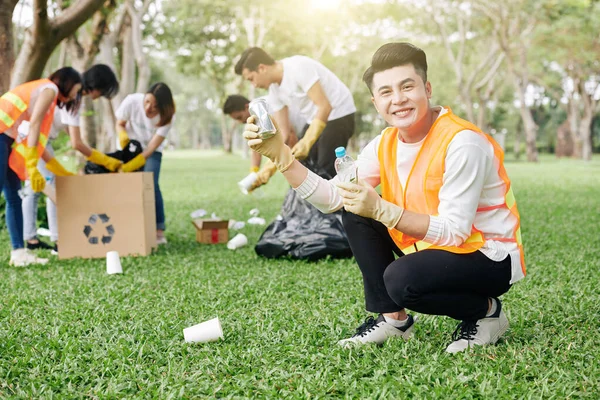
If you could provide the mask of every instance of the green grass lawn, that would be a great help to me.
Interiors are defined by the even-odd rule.
[[[0,398],[306,398],[336,397],[353,398],[455,398],[459,399],[550,398],[600,398],[600,160],[589,163],[548,158],[537,164],[508,163],[522,218],[528,276],[502,298],[512,327],[498,345],[452,356],[444,352],[456,322],[444,317],[421,316],[412,341],[390,341],[383,346],[343,350],[335,342],[351,334],[365,317],[361,275],[353,260],[322,261],[315,263],[258,258],[252,250],[264,227],[248,226],[242,230],[252,245],[232,252],[223,245],[199,245],[188,214],[199,207],[225,218],[247,221],[249,209],[257,207],[268,221],[276,217],[287,187],[280,174],[264,190],[261,197],[241,195],[235,183],[246,175],[249,161],[215,152],[179,152],[164,154],[161,185],[166,204],[169,244],[150,257],[122,258],[124,275],[106,275],[104,259],[59,261],[55,258],[46,266],[14,269],[8,266],[9,242],[6,230],[0,232]],[[222,320],[225,340],[207,344],[186,344],[183,339],[182,329],[217,316]]]

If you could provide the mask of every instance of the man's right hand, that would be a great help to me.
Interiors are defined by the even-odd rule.
[[[283,138],[280,132],[278,130],[274,135],[267,139],[261,139],[258,134],[259,128],[258,126],[254,124],[254,116],[250,116],[247,121],[243,134],[244,138],[248,140],[248,145],[254,150],[268,158],[274,163],[281,172],[286,171],[293,162],[294,158],[290,148],[284,144]]]
[[[248,191],[251,192],[259,187],[268,183],[269,179],[277,172],[277,167],[272,163],[274,162],[268,161],[257,173],[257,178],[255,182],[251,186]]]

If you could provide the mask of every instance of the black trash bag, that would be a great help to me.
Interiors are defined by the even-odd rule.
[[[126,147],[122,150],[117,151],[112,153],[108,153],[105,155],[118,159],[124,163],[128,162],[144,151],[140,142],[136,140],[130,140]],[[110,173],[112,172],[103,166],[90,162],[92,161],[87,161],[84,170],[85,174],[97,174]],[[135,171],[142,171],[143,167]]]
[[[300,259],[315,261],[329,256],[333,258],[347,258],[353,256],[343,227],[341,210],[330,214],[324,214],[299,196],[294,190],[290,188],[284,200],[280,213],[281,219],[273,221],[263,233],[255,247],[256,254],[269,258],[290,257],[294,259]],[[328,176],[324,171],[315,170],[316,166],[309,161],[304,164],[320,176]]]

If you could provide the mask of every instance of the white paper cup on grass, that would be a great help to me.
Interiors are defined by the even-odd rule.
[[[184,338],[185,342],[191,343],[196,342],[204,343],[216,341],[223,338],[223,331],[218,317],[190,327],[183,329]]]
[[[109,274],[123,274],[122,267],[119,255],[117,251],[109,251],[106,256],[107,272]]]
[[[227,243],[227,248],[231,250],[235,250],[236,249],[244,246],[247,245],[248,241],[247,237],[243,234],[239,233]]]
[[[251,172],[250,174],[240,181],[239,180],[238,185],[243,194],[248,194],[250,189],[254,183],[255,183],[258,178],[258,176],[256,172]]]

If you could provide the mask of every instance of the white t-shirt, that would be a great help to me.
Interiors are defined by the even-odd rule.
[[[472,225],[482,232],[486,237],[510,237],[517,219],[505,208],[476,213],[477,209],[504,203],[505,184],[497,172],[493,148],[489,141],[472,131],[464,130],[455,135],[447,149],[442,187],[439,192],[438,216],[430,216],[430,224],[424,242],[445,246],[459,245],[470,236]],[[339,210],[344,205],[335,185],[338,181],[337,176],[328,181],[309,171],[306,180],[296,189],[301,196],[323,212],[327,213]],[[378,153],[381,133],[363,149],[356,160],[359,178],[374,187],[380,185],[380,167]],[[511,256],[512,269],[511,284],[524,277],[521,267],[519,250],[516,243],[487,240],[480,251],[493,261],[503,261],[507,255]],[[399,178],[404,188],[408,176],[423,142],[408,144],[398,140],[397,155],[397,169]],[[448,111],[442,107],[438,118]]]
[[[283,66],[283,77],[280,84],[273,84],[269,85],[268,102],[275,112],[280,110],[285,106],[297,110],[307,123],[310,123],[317,113],[317,106],[306,94],[315,83],[319,82],[332,108],[328,121],[334,120],[356,112],[356,108],[350,91],[336,75],[320,63],[308,57],[298,55],[280,60]]]
[[[116,111],[116,119],[127,121],[126,128],[130,140],[136,140],[140,142],[143,148],[146,148],[154,135],[162,136],[166,138],[172,126],[175,116],[173,116],[171,123],[161,127],[156,126],[160,120],[160,114],[151,119],[146,116],[143,105],[144,93],[135,93],[126,96]],[[165,140],[157,149],[156,152],[162,152],[165,145]]]
[[[8,129],[5,133],[9,136],[16,139],[19,133],[19,126],[25,121],[29,121],[31,117],[31,113],[34,108],[36,103],[39,96],[42,91],[48,88],[53,90],[57,95],[59,92],[58,88],[53,82],[49,82],[41,85],[32,91],[32,95],[31,93],[30,101],[27,108],[15,122],[12,127]]]
[[[67,131],[69,126],[80,127],[80,113],[81,107],[73,114],[67,111],[66,108],[60,108],[55,106],[54,116],[49,135],[49,140],[53,140],[56,139],[61,131]],[[29,132],[29,121],[23,121],[18,128],[19,137],[18,141],[24,140],[27,136]]]

